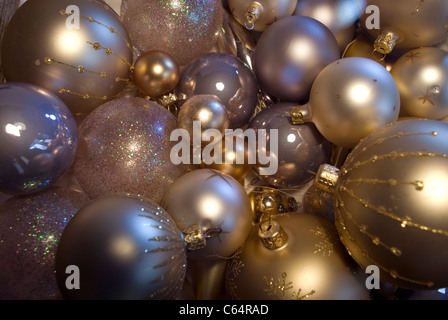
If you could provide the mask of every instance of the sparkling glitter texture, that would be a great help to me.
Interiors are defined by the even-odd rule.
[[[44,191],[28,195],[18,196],[9,199],[0,206],[0,299],[16,300],[47,300],[62,299],[57,285],[54,266],[56,251],[62,231],[73,216],[89,200],[86,194],[60,187],[52,187]]]
[[[180,66],[184,65],[195,58],[208,52],[217,40],[218,32],[222,25],[223,11],[221,0],[122,0],[121,12],[123,23],[130,35],[135,49],[141,53],[153,50],[161,50],[170,54]]]
[[[174,165],[170,159],[170,151],[177,142],[170,142],[170,133],[177,128],[177,120],[174,115],[156,103],[151,101],[139,98],[119,98],[106,103],[94,110],[82,123],[79,129],[79,149],[74,168],[75,174],[82,188],[90,197],[95,198],[110,193],[117,193],[126,192],[140,194],[156,202],[160,201],[166,188],[177,178],[188,171],[188,165]]]

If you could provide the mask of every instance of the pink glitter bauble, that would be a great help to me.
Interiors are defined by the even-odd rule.
[[[183,66],[195,58],[210,51],[217,40],[218,32],[222,25],[224,11],[221,0],[122,0],[121,13],[124,25],[131,37],[133,46],[140,54],[152,50],[164,51],[172,56],[179,66]]]
[[[173,146],[179,142],[170,142],[171,131],[178,128],[176,116],[155,102],[140,98],[119,98],[101,105],[85,118],[79,129],[79,144],[78,153],[74,167],[75,174],[83,190],[92,198],[112,193],[127,193],[139,194],[158,203],[162,199],[164,192],[174,180],[187,172],[188,166],[183,164],[175,165],[171,162],[170,153]]]

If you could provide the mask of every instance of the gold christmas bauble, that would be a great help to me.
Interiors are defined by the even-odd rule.
[[[338,174],[336,170],[323,170],[323,174],[318,174],[316,180],[320,185],[323,180],[327,188],[334,188],[334,200],[336,224],[342,241],[352,256],[362,268],[375,264],[380,270],[380,280],[400,287],[421,290],[435,290],[448,287],[448,206],[448,124],[441,121],[418,119],[395,122],[376,131],[360,142],[349,155]]]
[[[381,53],[386,54],[391,53],[394,48],[407,48],[411,49],[423,46],[432,46],[446,40],[448,36],[447,29],[448,6],[446,0],[433,0],[429,1],[419,0],[368,0],[366,13],[360,18],[360,25],[375,38],[375,49]]]
[[[128,34],[115,11],[102,1],[78,0],[27,0],[16,12],[7,26],[2,45],[2,66],[7,82],[26,82],[36,84],[56,94],[64,101],[75,116],[85,116],[98,106],[118,96],[129,80],[133,56],[132,48]]]
[[[264,220],[253,226],[245,243],[229,263],[226,272],[226,289],[228,297],[232,299],[255,300],[355,300],[368,299],[369,293],[364,284],[355,275],[355,266],[340,242],[334,225],[325,219],[304,213],[291,213],[293,214],[278,215],[271,219]]]
[[[434,47],[423,47],[409,51],[401,56],[395,63],[391,71],[399,89],[401,101],[400,112],[402,116],[425,118],[438,120],[448,116],[448,53],[441,49]]]

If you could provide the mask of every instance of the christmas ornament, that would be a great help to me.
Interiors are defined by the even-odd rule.
[[[186,251],[181,233],[169,214],[152,201],[139,196],[128,194],[103,196],[94,200],[80,210],[67,225],[62,234],[56,256],[56,274],[59,287],[65,299],[126,300],[149,299],[158,300],[175,298],[181,291],[186,271]],[[68,277],[66,267],[75,265],[80,270],[79,289],[74,290],[67,287]]]
[[[271,175],[262,175],[263,180],[275,187],[294,187],[305,183],[313,179],[316,172],[320,165],[328,161],[328,157],[330,152],[330,143],[323,137],[312,123],[305,123],[298,125],[292,123],[290,113],[295,104],[291,103],[278,103],[258,113],[250,123],[249,128],[253,129],[257,132],[261,129],[266,129],[266,141],[272,140],[271,135],[271,129],[277,130],[278,138],[278,151],[273,150],[269,150],[269,155],[276,158],[278,162],[278,168],[277,172]],[[266,166],[259,164],[254,167],[255,172],[261,175],[260,169]],[[263,147],[258,145],[256,150],[258,150]]]
[[[174,165],[170,157],[170,152],[175,143],[170,141],[171,132],[178,127],[175,116],[155,102],[139,98],[119,98],[101,105],[84,120],[79,129],[79,149],[74,167],[74,171],[81,186],[90,197],[95,198],[110,193],[121,192],[138,193],[156,202],[162,199],[164,192],[175,179],[187,172],[188,167],[182,164]]]
[[[216,146],[216,148],[221,148],[221,156],[220,161],[214,161],[211,163],[205,163],[204,158],[201,163],[201,168],[214,169],[231,176],[238,181],[243,182],[244,178],[251,172],[254,163],[251,162],[253,150],[249,146],[248,142],[242,136],[236,135],[232,137],[233,143],[229,145],[229,136],[225,137],[222,141],[216,142],[216,144],[221,143],[221,145]],[[210,143],[209,146],[214,149],[215,147],[215,143]]]
[[[373,11],[369,10],[360,18],[360,25],[375,38],[375,49],[381,53],[386,54],[390,53],[395,48],[409,48],[411,49],[423,46],[432,46],[447,39],[448,35],[447,30],[447,23],[448,7],[445,0],[434,0],[430,1],[418,0],[411,1],[407,0],[390,1],[384,0],[367,0],[368,8],[375,5],[376,10]]]
[[[448,183],[446,151],[447,147],[448,124],[440,121],[417,119],[399,121],[378,129],[360,142],[353,150],[340,170],[324,164],[316,177],[315,183],[330,192],[334,192],[334,199],[336,223],[342,241],[352,256],[362,268],[375,264],[380,270],[380,280],[404,288],[423,290],[434,290],[448,286],[446,270],[448,262],[443,257],[447,256],[448,230],[446,209],[447,205],[446,190]]]
[[[400,113],[405,116],[424,118],[438,120],[448,116],[448,53],[438,48],[432,47],[424,47],[412,50],[400,57],[395,63],[392,69],[391,73],[397,83],[400,94],[401,102]]]
[[[153,50],[159,50],[170,54],[179,66],[183,66],[198,57],[208,52],[216,41],[218,32],[222,25],[223,10],[221,0],[165,0],[161,1],[151,0],[122,0],[121,15],[123,19],[123,23],[131,36],[132,42],[138,52],[145,52]]]
[[[196,169],[182,176],[169,186],[161,203],[185,235],[189,250],[188,258],[194,260],[216,260],[226,258],[233,254],[242,244],[246,238],[252,223],[251,208],[248,196],[242,185],[232,177],[213,169]]]
[[[85,0],[27,0],[17,11],[9,23],[2,44],[2,67],[7,81],[16,81],[33,83],[49,90],[58,95],[67,105],[74,115],[85,115],[101,104],[115,97],[122,91],[129,79],[133,55],[128,35],[116,13],[104,2]]]
[[[187,99],[195,95],[204,94],[209,94],[216,95],[226,107],[228,111],[230,119],[230,128],[241,128],[247,124],[255,109],[257,102],[258,87],[257,82],[251,70],[236,57],[228,54],[214,53],[208,53],[192,61],[183,69],[176,92],[179,95],[184,95]]]
[[[350,57],[337,60],[323,69],[316,78],[312,86],[310,98],[308,103],[292,110],[293,123],[302,123],[306,121],[312,121],[323,136],[335,145],[348,148],[352,148],[363,138],[373,131],[398,119],[400,108],[400,95],[394,79],[384,67],[371,59],[359,57]]]
[[[191,265],[192,279],[196,300],[220,300],[225,299],[225,274],[228,262],[228,259],[220,259],[218,260],[187,260],[190,267]]]
[[[71,166],[75,158],[78,142],[76,122],[64,102],[50,92],[38,86],[26,83],[12,82],[0,85],[0,138],[2,149],[0,157],[0,192],[14,195],[30,193],[45,189],[59,179]]]
[[[263,33],[258,41],[254,54],[254,67],[255,73],[261,86],[267,93],[284,101],[296,102],[306,100],[313,82],[318,73],[327,65],[340,57],[339,45],[331,31],[320,22],[312,18],[301,16],[289,16],[281,19],[274,23]]]
[[[292,15],[297,4],[298,0],[257,0],[259,1],[251,0],[229,0],[228,2],[230,10],[237,21],[248,29],[251,30],[263,32],[273,23],[279,19]]]
[[[266,187],[262,187],[258,186],[249,192],[249,198],[251,202],[253,218],[253,222],[257,223],[270,217],[279,214],[283,214],[295,212],[299,210],[299,205],[295,198],[287,193],[283,191],[274,188]]]
[[[207,144],[211,141],[213,141],[213,135],[209,134],[210,130],[214,133],[219,132],[220,135],[224,135],[226,129],[228,129],[230,122],[227,110],[218,97],[214,95],[209,95],[202,94],[193,96],[186,100],[179,111],[178,118],[178,127],[187,130],[190,136],[193,137],[195,128],[200,132],[201,140],[203,144]]]
[[[369,36],[364,33],[361,33],[356,36],[354,40],[347,45],[344,51],[342,56],[343,58],[354,57],[361,57],[368,58],[377,62],[387,68],[386,60],[384,55],[375,50],[373,41],[371,40]],[[390,71],[390,69],[387,70]]]
[[[138,57],[133,66],[133,79],[139,89],[150,97],[153,98],[157,98],[175,89],[179,80],[180,71],[176,61],[167,53],[161,51],[153,50],[145,53]]]
[[[73,216],[81,207],[89,201],[88,197],[83,193],[60,187],[51,187],[43,191],[27,195],[16,196],[9,199],[0,206],[0,300],[49,300],[62,299],[55,276],[55,262],[56,250],[62,231]]]
[[[245,243],[229,263],[226,273],[226,285],[228,297],[232,299],[255,300],[355,300],[368,299],[368,291],[364,285],[356,279],[354,272],[355,268],[338,238],[336,230],[330,222],[318,217],[304,213],[295,213],[276,216],[275,218],[264,220],[253,226]]]
[[[311,17],[319,21],[329,28],[336,38],[341,51],[352,41],[355,34],[355,24],[365,11],[367,3],[367,0],[302,0],[298,2],[293,14]]]

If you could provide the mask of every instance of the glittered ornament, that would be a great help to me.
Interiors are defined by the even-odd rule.
[[[375,5],[375,10],[367,10],[360,20],[360,25],[375,38],[375,49],[381,53],[386,54],[390,53],[395,48],[407,48],[411,49],[423,46],[432,46],[446,40],[448,36],[447,29],[448,6],[445,0],[434,0],[430,1],[418,0],[397,0],[393,1],[383,0],[367,0],[368,8]]]
[[[439,48],[431,47],[423,47],[409,51],[401,56],[395,63],[391,71],[391,73],[397,83],[400,94],[401,102],[401,107],[400,111],[401,115],[406,116],[432,119],[438,120],[448,116],[448,53]]]
[[[0,156],[0,192],[14,195],[30,193],[42,190],[53,184],[68,171],[74,161],[78,143],[77,128],[75,120],[64,102],[51,92],[38,86],[26,83],[13,82],[0,85],[0,142],[2,150]]]
[[[335,36],[342,51],[353,38],[355,34],[355,24],[365,11],[367,3],[367,0],[299,0],[293,14],[307,16],[315,19],[321,22],[330,29],[330,30]]]
[[[56,274],[60,290],[65,299],[126,300],[149,299],[153,300],[172,299],[180,295],[186,272],[186,252],[181,233],[167,212],[152,201],[139,196],[128,194],[114,194],[95,199],[81,209],[68,223],[62,234],[56,256]],[[71,289],[66,285],[72,281],[66,271],[67,267],[75,265],[80,270],[79,289]]]
[[[229,0],[228,2],[230,10],[237,21],[248,29],[251,30],[263,32],[273,23],[279,19],[292,15],[297,4],[297,0],[257,0],[259,1],[251,0]]]
[[[215,134],[224,135],[225,130],[229,128],[230,121],[227,109],[217,96],[201,94],[193,96],[186,100],[180,109],[178,115],[178,127],[187,131],[192,138],[197,130],[203,144],[207,144],[211,141],[213,141],[213,135],[208,132],[212,132]]]
[[[263,151],[263,145],[258,141],[257,152],[266,152],[278,165],[278,169],[272,175],[262,175],[261,169],[272,165],[272,161],[266,165],[258,164],[254,166],[254,170],[262,177],[262,179],[274,187],[288,188],[301,185],[313,179],[315,173],[320,165],[328,161],[330,150],[330,143],[323,137],[312,123],[296,124],[292,124],[290,113],[295,104],[291,103],[277,103],[257,114],[250,122],[249,127],[257,132],[260,130],[266,130],[262,138],[271,143],[276,139],[272,136],[272,130],[276,130],[277,138],[277,148],[275,151],[270,144]]]
[[[353,150],[340,170],[330,166],[323,166],[316,177],[316,184],[334,193],[334,200],[336,224],[342,241],[352,256],[363,269],[372,264],[380,269],[380,280],[400,287],[418,290],[435,290],[448,286],[447,268],[448,228],[447,209],[448,163],[447,158],[448,124],[441,121],[418,119],[395,122],[377,130],[361,141]]]
[[[105,2],[85,0],[27,0],[16,12],[7,26],[2,45],[2,68],[7,81],[16,81],[33,83],[49,90],[58,95],[67,105],[74,115],[85,115],[101,104],[115,97],[122,91],[129,79],[133,55],[129,37],[117,14]]]
[[[88,202],[89,198],[83,193],[60,187],[51,187],[46,190],[28,195],[16,196],[9,199],[0,206],[0,300],[49,300],[62,299],[57,283],[55,273],[55,258],[62,231],[70,220],[82,206]]]
[[[251,70],[240,60],[236,57],[229,54],[217,53],[208,53],[190,62],[183,70],[176,91],[177,95],[183,95],[187,99],[195,95],[205,94],[214,95],[218,97],[227,109],[230,119],[230,128],[240,128],[247,125],[256,108],[258,95],[258,84]]]
[[[74,172],[81,186],[90,197],[95,198],[109,193],[120,192],[127,192],[140,194],[156,202],[160,201],[165,191],[174,180],[187,172],[188,167],[182,164],[174,165],[171,160],[170,155],[171,149],[176,143],[170,141],[171,132],[178,128],[176,117],[157,103],[140,98],[119,98],[100,106],[83,121],[79,129],[79,150],[74,166]]]
[[[400,96],[397,85],[394,79],[384,67],[371,59],[360,57],[350,57],[337,60],[323,69],[316,78],[312,86],[310,98],[308,103],[293,109],[292,114],[294,124],[311,121],[315,124],[320,133],[328,140],[339,147],[352,148],[362,139],[375,130],[398,119],[400,108]]]
[[[177,179],[167,190],[161,204],[170,214],[184,235],[189,248],[188,257],[194,260],[217,260],[226,258],[232,255],[244,242],[252,223],[251,205],[245,189],[240,183],[230,176],[213,169],[197,169],[186,174]]]
[[[304,213],[295,213],[277,216],[272,219],[264,220],[253,226],[245,243],[228,264],[226,275],[226,282],[227,294],[230,299],[243,300],[361,300],[368,299],[369,294],[364,284],[355,277],[356,266],[347,254],[344,247],[340,242],[334,225],[324,219]]]
[[[179,68],[175,60],[168,54],[161,51],[156,50],[152,51],[146,52],[137,58],[133,66],[133,79],[136,85],[140,90],[151,98],[157,98],[171,91],[176,87],[179,80],[179,75],[180,73]]]
[[[183,66],[194,59],[208,52],[216,41],[218,32],[222,24],[223,10],[221,0],[165,0],[161,1],[155,0],[122,0],[121,15],[123,19],[123,23],[130,35],[136,50],[141,53],[153,50],[164,51],[172,56],[179,66]]]
[[[289,16],[281,19],[272,24],[267,30],[263,32],[258,42],[253,56],[255,73],[261,86],[267,93],[284,101],[297,102],[307,100],[311,86],[315,78],[323,68],[340,57],[340,52],[338,44],[334,36],[328,28],[320,22],[312,18],[304,16]]]

